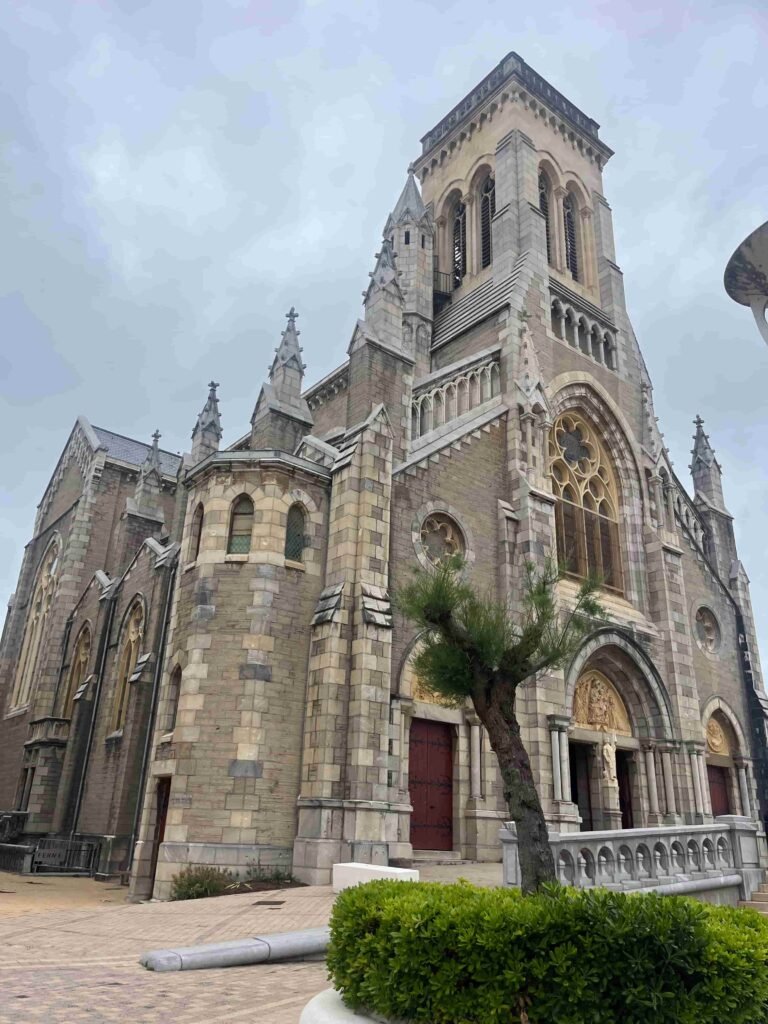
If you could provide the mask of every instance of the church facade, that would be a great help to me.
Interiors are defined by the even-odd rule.
[[[498,860],[498,825],[506,816],[494,754],[472,709],[444,708],[422,690],[411,666],[420,639],[392,600],[413,569],[459,552],[473,583],[519,610],[526,564],[556,557],[564,569],[558,595],[566,610],[586,574],[599,573],[609,621],[598,623],[569,666],[521,687],[517,707],[548,820],[558,832],[704,823],[730,813],[763,822],[768,811],[767,715],[746,573],[739,560],[718,461],[697,417],[690,493],[674,472],[654,415],[651,383],[627,313],[602,174],[611,153],[593,121],[511,53],[425,137],[384,233],[344,364],[308,389],[295,310],[291,309],[248,432],[223,449],[215,382],[194,428],[191,453],[179,457],[78,420],[40,506],[4,631],[0,661],[0,824],[15,843],[46,836],[93,843],[99,874],[129,873],[135,897],[168,897],[172,875],[191,862],[242,870],[284,867],[306,882],[326,883],[335,861],[399,862],[428,857]]]

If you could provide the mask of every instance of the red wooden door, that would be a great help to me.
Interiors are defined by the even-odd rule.
[[[707,765],[707,770],[713,816],[731,814],[727,769],[721,766]]]
[[[453,804],[452,781],[453,770],[452,727],[443,723],[419,719],[414,719],[411,724],[409,750],[409,788],[413,811],[411,817],[411,840],[414,850],[453,850]]]

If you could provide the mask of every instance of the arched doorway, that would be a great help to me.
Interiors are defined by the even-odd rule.
[[[725,815],[739,813],[742,800],[739,790],[738,770],[734,758],[738,757],[739,749],[737,736],[726,715],[721,710],[715,710],[706,722],[706,763],[710,800],[713,816]],[[748,808],[744,813],[749,814]]]
[[[635,778],[634,749],[637,745],[626,704],[611,680],[599,670],[590,667],[581,674],[576,684],[573,701],[573,726],[569,747],[571,799],[578,807],[582,832],[603,828],[634,828]]]

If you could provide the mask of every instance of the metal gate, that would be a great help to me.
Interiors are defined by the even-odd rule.
[[[33,856],[32,871],[36,873],[48,872],[64,874],[78,874],[91,875],[95,867],[98,850],[98,843],[84,840],[55,838],[42,838],[38,843]]]

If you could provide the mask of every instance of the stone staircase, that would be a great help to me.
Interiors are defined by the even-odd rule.
[[[746,901],[739,901],[738,906],[752,909],[763,915],[768,916],[768,883],[762,883],[756,890],[752,892],[750,899]]]

